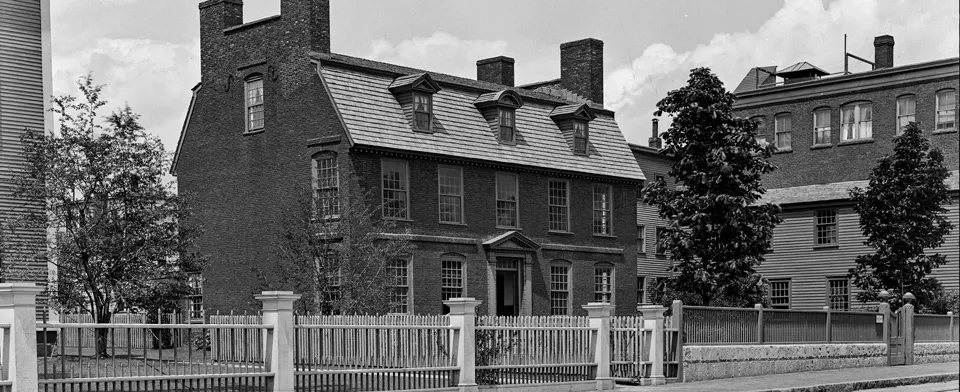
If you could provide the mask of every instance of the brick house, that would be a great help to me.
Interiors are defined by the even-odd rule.
[[[958,211],[958,138],[956,117],[960,59],[952,58],[901,66],[893,66],[893,36],[876,37],[874,69],[866,72],[828,76],[827,72],[805,62],[777,71],[777,67],[759,67],[751,69],[735,91],[737,99],[734,109],[738,116],[756,119],[762,123],[759,137],[779,147],[771,161],[779,168],[763,178],[767,192],[764,200],[782,204],[784,222],[775,229],[771,254],[757,270],[770,280],[772,299],[777,308],[817,309],[823,306],[846,309],[855,303],[856,290],[845,276],[856,256],[871,251],[864,246],[858,218],[846,191],[854,186],[866,187],[869,174],[877,159],[892,152],[897,131],[911,120],[919,122],[927,138],[944,153],[946,166],[953,174],[947,181],[954,202],[947,206],[949,218],[956,227],[937,252],[947,255],[948,263],[933,273],[948,289],[960,288],[960,253]]]
[[[478,61],[475,80],[330,53],[329,1],[282,0],[280,15],[242,24],[242,1],[210,0],[200,4],[201,82],[195,87],[174,160],[179,190],[193,195],[196,221],[206,228],[197,249],[211,257],[203,275],[202,301],[207,311],[253,308],[252,293],[258,289],[252,268],[279,262],[275,241],[278,214],[295,203],[300,190],[313,190],[325,200],[337,200],[340,189],[353,185],[372,194],[368,201],[383,206],[383,219],[395,219],[417,248],[409,257],[392,265],[408,284],[395,289],[407,299],[397,311],[412,313],[440,313],[445,297],[468,296],[483,300],[479,313],[509,315],[583,314],[581,305],[598,300],[613,302],[619,314],[633,313],[636,302],[636,191],[644,176],[610,111],[602,107],[602,41],[587,39],[561,45],[561,79],[514,87],[514,60],[503,56]]]

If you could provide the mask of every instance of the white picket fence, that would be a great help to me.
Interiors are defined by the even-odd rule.
[[[111,316],[111,324],[130,324],[131,328],[127,330],[115,328],[108,329],[107,339],[112,347],[124,349],[136,349],[153,348],[153,338],[149,330],[142,328],[146,323],[146,314],[134,313],[118,313]],[[89,349],[95,347],[96,341],[95,334],[97,329],[88,327],[80,327],[76,328],[64,327],[59,334],[59,339],[56,344],[65,348]],[[91,314],[64,314],[60,315],[61,323],[65,325],[74,324],[91,324],[95,322]],[[178,322],[178,314],[163,314],[163,324],[172,324]],[[184,341],[177,344],[189,344]],[[38,343],[44,343],[41,339]]]

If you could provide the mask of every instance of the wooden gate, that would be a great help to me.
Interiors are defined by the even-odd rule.
[[[887,341],[888,365],[893,366],[904,365],[906,361],[905,338],[905,326],[904,324],[905,318],[901,312],[904,309],[900,308],[894,313],[890,314],[887,323],[889,326]]]

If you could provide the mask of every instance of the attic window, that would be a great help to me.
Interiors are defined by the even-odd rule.
[[[427,131],[431,130],[432,110],[432,96],[428,94],[418,92],[414,94],[414,105],[415,125],[417,129]]]
[[[501,107],[499,110],[499,132],[500,142],[504,143],[515,144],[515,109],[511,108]]]
[[[589,133],[588,125],[586,122],[576,121],[573,123],[574,129],[574,153],[581,155],[587,155],[587,149]]]

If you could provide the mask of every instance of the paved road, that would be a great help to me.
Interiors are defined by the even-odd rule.
[[[960,391],[960,381],[950,381],[952,382],[925,384],[889,388],[871,389],[866,391],[873,392],[953,392]]]

